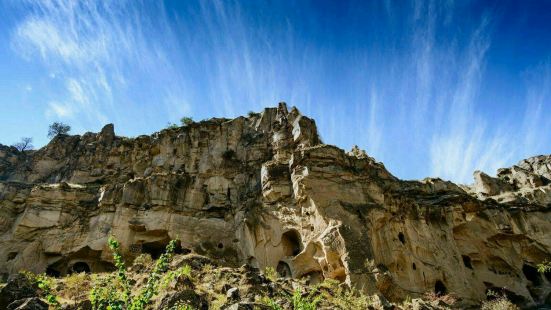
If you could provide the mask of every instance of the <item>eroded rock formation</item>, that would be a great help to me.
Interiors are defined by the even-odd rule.
[[[473,187],[461,186],[438,179],[402,181],[390,174],[384,166],[357,148],[348,153],[336,147],[321,143],[314,121],[281,103],[278,108],[267,108],[261,113],[234,119],[212,119],[135,138],[116,137],[113,125],[107,125],[101,132],[74,136],[59,135],[39,151],[19,152],[13,148],[0,145],[0,272],[6,277],[22,269],[58,275],[79,271],[101,272],[113,268],[106,240],[112,234],[120,241],[127,256],[132,257],[145,252],[157,257],[170,239],[181,239],[181,251],[191,251],[214,258],[221,264],[235,267],[245,264],[262,269],[271,265],[283,276],[306,279],[314,283],[331,277],[369,293],[381,293],[392,301],[433,291],[439,293],[453,292],[465,306],[485,299],[487,290],[504,288],[514,300],[527,306],[551,301],[551,281],[534,269],[537,264],[551,257],[551,155],[529,158],[512,167],[498,171],[497,179],[477,171]]]

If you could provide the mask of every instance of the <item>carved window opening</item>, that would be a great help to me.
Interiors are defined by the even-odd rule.
[[[90,267],[87,263],[83,262],[76,262],[71,268],[71,272],[76,273],[89,273],[91,272],[91,268]]]
[[[163,239],[165,240],[161,240],[152,242],[143,243],[142,246],[142,253],[146,253],[150,255],[154,260],[158,259],[165,251],[167,244],[168,246],[169,240]]]
[[[57,278],[61,276],[61,272],[58,269],[51,266],[49,266],[46,268],[46,272],[45,272],[47,276],[53,277]]]
[[[18,254],[17,252],[11,252],[9,253],[8,253],[6,261],[10,261],[16,258]]]
[[[405,244],[405,237],[403,233],[401,232],[399,232],[398,237],[398,238],[402,244]]]
[[[447,293],[447,289],[443,282],[439,280],[438,279],[435,283],[434,290],[435,294],[439,296],[445,295]]]
[[[299,254],[302,250],[302,243],[300,235],[297,230],[290,230],[286,232],[282,235],[281,242],[283,249],[284,255],[287,256],[295,256]]]
[[[276,270],[279,275],[284,278],[291,278],[292,276],[291,270],[289,266],[286,262],[280,261],[277,266]]]
[[[471,269],[473,269],[471,261],[471,258],[469,256],[463,255],[462,254],[462,259],[465,267]]]

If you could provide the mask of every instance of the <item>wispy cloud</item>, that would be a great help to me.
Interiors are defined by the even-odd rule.
[[[407,5],[387,1],[373,6],[387,13],[382,15],[376,10],[347,10],[342,17],[346,24],[316,6],[279,2],[270,6],[244,4],[237,1],[183,1],[173,11],[160,3],[133,1],[101,1],[25,0],[25,6],[30,7],[12,32],[12,48],[29,62],[37,62],[44,66],[44,75],[53,90],[44,96],[42,107],[48,118],[68,119],[86,130],[111,120],[121,127],[143,132],[155,130],[169,121],[175,122],[182,116],[231,116],[273,105],[282,100],[298,106],[306,114],[315,118],[325,141],[346,148],[356,144],[386,164],[390,171],[404,178],[435,176],[460,182],[471,182],[473,171],[479,169],[492,173],[499,167],[546,150],[551,141],[551,137],[540,133],[550,132],[551,76],[549,64],[527,69],[525,85],[517,85],[520,102],[506,101],[521,108],[504,107],[498,111],[482,99],[487,91],[487,63],[492,49],[496,12],[466,12],[465,5],[451,1],[419,0]]]
[[[128,100],[136,88],[156,86],[161,95],[157,96],[158,102],[165,105],[167,112],[177,104],[179,110],[190,111],[189,106],[180,85],[176,84],[181,78],[178,70],[174,68],[166,55],[166,44],[172,43],[171,30],[164,20],[154,21],[146,13],[147,7],[140,2],[124,1],[108,2],[87,0],[78,2],[59,0],[44,1],[34,0],[27,0],[26,4],[31,8],[13,32],[12,43],[15,50],[28,60],[41,62],[54,78],[64,80],[64,88],[57,91],[57,97],[45,106],[46,114],[52,117],[64,118],[73,117],[73,121],[82,127],[94,127],[109,120],[120,121],[129,104]],[[158,32],[164,34],[156,39],[151,35]],[[155,9],[162,13],[163,7],[159,4]],[[135,80],[138,76],[140,80],[129,85],[129,80]]]

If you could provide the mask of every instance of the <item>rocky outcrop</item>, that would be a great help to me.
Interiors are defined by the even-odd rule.
[[[465,306],[486,298],[486,290],[504,288],[517,302],[527,306],[544,302],[551,291],[549,279],[535,272],[535,266],[551,256],[551,221],[550,202],[551,157],[540,156],[528,159],[511,168],[500,170],[496,179],[477,171],[473,187],[463,187],[438,179],[402,181],[390,174],[383,165],[357,148],[348,153],[336,147],[321,143],[314,121],[281,103],[278,108],[267,108],[261,113],[234,119],[212,119],[132,139],[116,136],[112,125],[107,125],[99,134],[87,133],[81,136],[59,135],[41,150],[21,153],[12,148],[0,147],[0,272],[7,276],[24,269],[58,275],[79,271],[105,271],[114,268],[105,241],[112,234],[120,241],[126,256],[134,257],[144,252],[157,257],[170,239],[179,238],[182,251],[189,251],[208,256],[226,266],[274,267],[283,277],[305,278],[310,284],[332,278],[369,293],[380,293],[392,301],[431,292],[455,294]]]

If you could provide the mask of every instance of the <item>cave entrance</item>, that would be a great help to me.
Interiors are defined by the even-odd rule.
[[[522,268],[523,273],[528,280],[534,285],[536,286],[541,285],[542,280],[540,275],[537,269],[534,267],[527,264],[524,264]]]
[[[150,255],[154,260],[158,259],[165,251],[167,244],[168,246],[169,240],[167,239],[162,239],[164,240],[160,240],[151,242],[147,242],[142,244],[142,253],[146,253]]]
[[[279,275],[284,278],[291,278],[292,276],[291,270],[289,266],[286,262],[280,261],[277,266],[276,270]]]
[[[9,254],[8,252],[7,259],[6,261],[10,261],[15,259],[17,257],[18,253],[16,252],[10,252]]]
[[[469,256],[463,255],[462,254],[462,259],[465,267],[471,269],[473,269],[471,261],[471,258]]]
[[[72,265],[71,270],[72,273],[89,273],[91,272],[91,268],[90,267],[87,263],[83,262],[76,262],[76,263]]]
[[[435,294],[439,296],[446,295],[447,291],[447,289],[443,282],[439,280],[438,279],[435,283],[434,290]]]
[[[61,276],[61,272],[56,268],[52,266],[48,266],[45,271],[46,275],[50,277],[59,278]]]
[[[299,254],[302,250],[302,244],[301,237],[297,230],[292,229],[286,232],[282,235],[281,242],[283,249],[284,256],[295,256]]]

